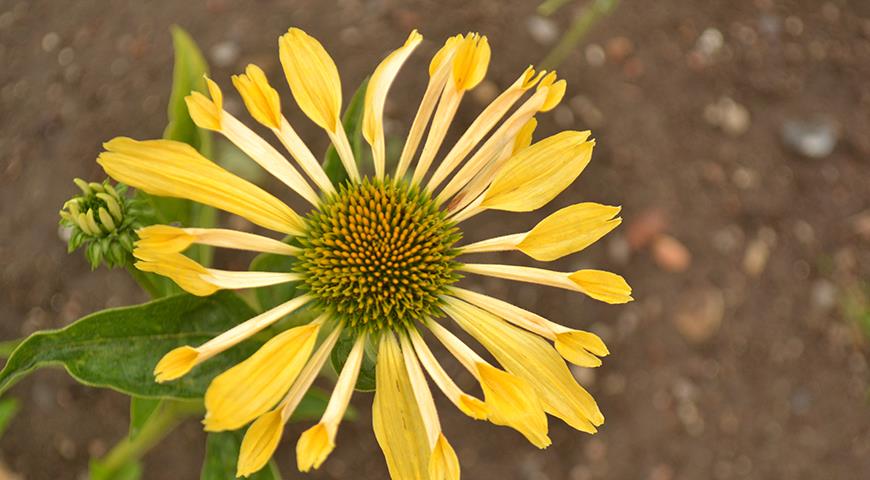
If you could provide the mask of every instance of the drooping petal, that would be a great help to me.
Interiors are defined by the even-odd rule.
[[[603,416],[591,395],[578,384],[555,349],[540,337],[515,327],[487,312],[457,299],[447,298],[447,304],[443,308],[462,328],[485,346],[508,371],[524,379],[531,384],[540,397],[544,407],[547,412],[560,418],[573,427],[584,432],[593,433],[597,431],[595,427],[603,423]]]
[[[474,33],[470,33],[465,36],[463,41],[458,45],[453,63],[453,80],[456,90],[463,91],[472,89],[482,81],[486,74],[489,64],[491,52],[487,37]]]
[[[284,396],[309,358],[321,324],[310,324],[287,330],[269,340],[250,357],[215,378],[205,393],[205,405],[207,411],[204,422],[206,431],[216,431],[237,429],[270,409]]]
[[[240,94],[250,114],[261,124],[271,129],[280,128],[282,116],[279,94],[269,83],[262,69],[252,63],[246,67],[244,74],[232,76],[232,82]]]
[[[138,141],[121,136],[104,144],[105,151],[101,153],[97,161],[112,178],[153,195],[166,196],[187,199],[239,215],[258,225],[279,232],[298,236],[304,232],[304,225],[300,217],[287,205],[255,185],[234,175],[200,155],[194,148],[184,143],[167,140]]]
[[[571,184],[580,174],[589,162],[595,142],[586,140],[590,132],[565,131],[538,142],[520,152],[509,160],[502,168],[492,183],[483,200],[482,207],[491,209],[513,211],[532,211],[546,204]]]
[[[532,444],[544,449],[551,443],[547,434],[548,430],[547,419],[539,397],[535,390],[525,379],[492,366],[447,329],[436,322],[430,321],[427,326],[449,351],[480,383],[484,394],[489,420],[498,425],[508,426],[523,434]]]
[[[199,92],[193,92],[188,96],[184,98],[190,115],[193,120],[198,126],[211,130],[220,130],[221,126],[221,115],[223,104],[222,92],[216,83],[207,77],[205,78],[211,99]]]
[[[155,382],[162,383],[179,378],[189,372],[198,362],[199,352],[195,348],[188,346],[182,346],[174,349],[163,356],[154,369]]]
[[[376,438],[384,454],[391,478],[396,479],[427,479],[431,452],[426,432],[398,342],[392,333],[386,333],[381,337],[376,370],[376,388],[374,401],[372,422]]]
[[[276,409],[259,416],[248,429],[241,444],[237,465],[236,477],[247,477],[261,469],[271,458],[283,434],[284,423],[281,416],[281,412]]]
[[[385,58],[375,70],[369,81],[365,96],[365,106],[362,131],[364,137],[371,146],[373,155],[376,177],[381,179],[385,173],[386,155],[383,122],[383,113],[388,91],[403,64],[424,38],[414,29],[409,36],[404,45]]]
[[[511,250],[519,250],[537,260],[544,261],[552,261],[567,255],[581,251],[617,227],[621,222],[621,218],[612,218],[619,213],[620,208],[593,203],[580,203],[562,209],[547,217],[526,233],[509,235],[477,242],[462,248],[462,253],[469,253]]]
[[[543,112],[549,111],[556,107],[561,101],[566,91],[567,85],[565,80],[556,80],[557,76],[556,72],[552,71],[543,78],[539,84],[538,89],[547,89],[548,94],[545,102],[541,110]]]
[[[299,374],[296,381],[280,404],[273,410],[260,416],[249,428],[242,442],[237,467],[237,476],[248,475],[263,468],[272,456],[282,437],[285,424],[297,407],[319,373],[333,348],[342,329],[338,327],[329,334]],[[314,322],[323,322],[327,316],[323,315]]]
[[[183,251],[193,244],[199,244],[265,253],[272,253],[282,255],[294,255],[298,254],[298,248],[277,240],[254,234],[233,230],[214,228],[182,228],[166,225],[152,225],[136,230],[140,240],[136,242],[136,246],[149,250],[164,253],[177,253]]]
[[[555,346],[560,355],[568,361],[576,365],[586,367],[598,367],[603,363],[599,357],[608,355],[609,351],[603,341],[596,335],[590,332],[575,330],[569,330],[556,334],[555,342]]]
[[[348,406],[357,381],[362,362],[367,335],[362,334],[356,340],[352,349],[347,358],[332,394],[322,417],[318,424],[304,432],[297,443],[297,466],[300,471],[305,472],[319,467],[335,447],[335,440],[338,427]]]
[[[456,453],[443,434],[440,434],[431,455],[428,470],[430,480],[459,480],[460,476],[460,465]]]
[[[576,272],[561,272],[531,267],[508,265],[484,264],[470,264],[463,264],[460,268],[467,272],[500,278],[544,285],[581,292],[597,300],[612,304],[620,304],[632,301],[631,288],[622,276],[613,273],[597,270],[580,270]]]

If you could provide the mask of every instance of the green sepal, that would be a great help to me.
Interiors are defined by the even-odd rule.
[[[126,394],[140,397],[189,399],[202,397],[212,378],[246,358],[263,343],[262,339],[252,338],[196,367],[187,375],[177,380],[160,384],[154,381],[153,370],[158,361],[165,353],[181,345],[199,345],[256,315],[245,302],[232,292],[219,292],[209,297],[197,297],[187,294],[172,296],[135,306],[110,309],[89,315],[62,329],[35,333],[22,342],[11,355],[0,374],[0,394],[32,370],[45,366],[62,366],[79,382],[88,385],[113,389]]]
[[[367,76],[361,83],[354,94],[342,118],[342,122],[358,167],[365,164],[362,160],[362,131],[365,97],[369,79]],[[334,146],[330,145],[326,152],[323,167],[325,172],[333,184],[337,186],[348,179],[348,175]]]

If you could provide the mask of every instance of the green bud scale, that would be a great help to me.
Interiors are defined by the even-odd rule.
[[[110,267],[126,267],[132,263],[132,252],[136,238],[135,230],[141,227],[137,219],[142,215],[137,201],[126,196],[126,186],[122,184],[113,185],[107,180],[101,183],[89,182],[76,178],[74,182],[82,192],[66,202],[60,212],[60,225],[69,230],[68,251],[72,252],[83,247],[86,256],[93,269],[103,263]]]
[[[349,327],[363,329],[373,333],[385,329],[402,329],[436,314],[440,295],[445,293],[447,287],[458,280],[455,244],[462,234],[437,206],[428,194],[408,185],[388,180],[366,180],[359,184],[344,185],[306,217],[307,233],[299,239],[302,251],[294,268],[305,278],[301,286],[312,294],[321,306],[344,320]]]

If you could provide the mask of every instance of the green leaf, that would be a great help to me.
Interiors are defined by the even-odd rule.
[[[129,395],[151,398],[198,398],[203,395],[208,384],[213,377],[247,357],[262,343],[257,339],[251,339],[194,368],[191,373],[175,381],[159,384],[153,380],[153,368],[164,353],[180,345],[199,345],[255,315],[249,306],[232,292],[219,292],[209,297],[197,297],[185,294],[164,298],[140,305],[106,310],[89,315],[60,330],[38,332],[27,338],[13,353],[0,374],[0,394],[16,381],[34,369],[45,366],[60,365],[82,384],[110,388]]]
[[[4,434],[10,422],[19,409],[19,403],[17,399],[11,398],[0,401],[0,438]]]
[[[366,348],[357,382],[355,388],[359,391],[371,392],[375,390],[375,362],[376,354],[373,349],[366,345]],[[340,336],[336,344],[331,353],[330,359],[334,369],[339,374],[346,361],[349,354],[353,347],[356,338],[350,330],[345,329]]]
[[[236,478],[236,465],[243,436],[243,432],[239,430],[229,432],[209,433],[207,437],[205,457],[201,474],[201,480],[224,480]],[[265,468],[246,478],[250,480],[280,480],[280,474],[274,462],[270,461]]]
[[[89,470],[89,480],[139,480],[142,475],[142,469],[141,464],[137,461],[131,461],[125,464],[119,469],[108,468],[100,461],[95,459],[90,461]]]
[[[130,403],[130,415],[129,438],[132,440],[137,436],[141,429],[160,405],[163,400],[158,398],[145,398],[133,396]]]
[[[360,85],[353,96],[342,118],[342,122],[349,139],[354,156],[359,165],[361,159],[362,143],[362,129],[364,108],[365,94],[368,82],[366,77]],[[347,180],[348,176],[346,171],[334,146],[330,145],[326,153],[323,167],[327,175],[334,184],[338,185]]]

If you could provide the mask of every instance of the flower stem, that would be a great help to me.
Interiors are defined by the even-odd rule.
[[[105,478],[112,478],[111,474],[119,471],[128,463],[140,459],[152,448],[164,438],[183,420],[189,416],[202,411],[201,402],[180,401],[164,399],[134,438],[126,437],[114,446],[100,462],[103,471],[109,475]]]

